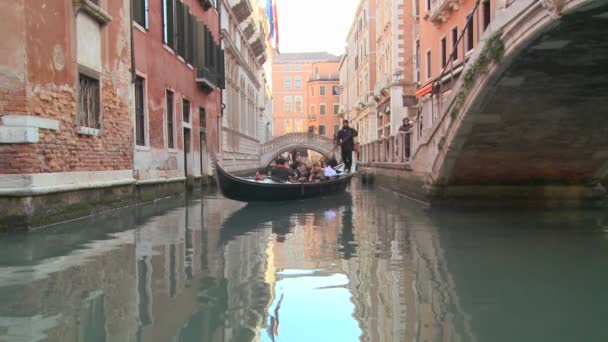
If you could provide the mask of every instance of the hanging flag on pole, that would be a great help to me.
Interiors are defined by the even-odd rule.
[[[278,26],[277,7],[277,1],[279,0],[272,0],[273,6],[272,5],[273,11],[274,33],[275,43],[275,48],[278,55],[279,53],[279,33]]]
[[[274,38],[274,15],[273,0],[267,0],[266,2],[266,6],[265,10],[267,19],[268,20],[269,30],[269,36],[266,38],[269,40],[273,40]]]

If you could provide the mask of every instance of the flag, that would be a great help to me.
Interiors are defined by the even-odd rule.
[[[267,39],[271,40],[274,39],[274,15],[273,10],[274,12],[273,5],[273,0],[267,0],[265,9],[266,15],[268,21],[269,29],[269,35]]]
[[[278,25],[277,8],[277,4],[276,4],[278,0],[272,0],[272,3],[274,28],[275,48],[277,53],[281,53],[279,51],[279,34]]]

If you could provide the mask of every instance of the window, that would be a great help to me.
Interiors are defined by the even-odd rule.
[[[286,65],[285,67],[285,71],[291,71],[291,66],[290,65]]]
[[[206,142],[206,111],[204,107],[199,107],[199,129],[200,133],[201,143],[202,144]]]
[[[324,136],[326,135],[326,126],[324,125],[319,125],[319,135]]]
[[[181,1],[177,0],[176,3],[176,18],[175,22],[176,26],[177,54],[183,57],[186,55],[186,37],[183,23],[184,23],[185,19],[184,10],[185,5]]]
[[[316,67],[314,69],[314,74],[315,78],[318,77],[319,73],[319,69],[320,68]]]
[[[79,75],[78,104],[78,109],[77,124],[81,126],[93,128],[100,128],[100,83],[98,79],[89,76],[81,73]]]
[[[429,50],[427,50],[426,55],[426,78],[427,80],[431,78],[431,51]]]
[[[338,132],[339,132],[340,128],[339,124],[334,124],[333,127],[333,132],[334,136],[337,136]]]
[[[139,24],[142,28],[148,29],[148,0],[132,0],[133,12],[133,18],[135,22]]]
[[[311,105],[310,108],[310,114],[312,115],[316,115],[316,109],[315,105]]]
[[[490,23],[491,19],[491,4],[489,0],[484,0],[483,5],[483,27],[484,31],[486,30]]]
[[[466,31],[466,43],[467,41],[466,51],[470,51],[473,49],[474,41],[474,29],[473,25],[474,25],[472,17],[470,13],[467,17]]]
[[[314,86],[311,86],[310,89],[310,94],[313,98],[315,95],[315,90]]]
[[[290,96],[285,96],[284,99],[284,111],[285,113],[289,113],[292,112],[292,97]]]
[[[319,107],[319,115],[326,115],[326,104],[320,104]]]
[[[294,99],[295,104],[295,108],[294,111],[297,112],[302,112],[302,96],[295,96]]]
[[[183,118],[183,122],[189,123],[190,121],[190,103],[188,100],[184,99],[183,99],[182,104],[182,110]]]
[[[415,62],[416,78],[416,82],[419,82],[420,80],[420,40],[418,39],[416,40],[415,53]]]
[[[285,134],[294,132],[293,131],[293,123],[291,119],[286,119],[284,123],[284,132]]]
[[[447,53],[446,48],[447,50],[447,44],[446,37],[443,37],[441,40],[441,64],[444,68],[447,62]]]
[[[301,65],[296,65],[295,67],[295,71],[301,71],[302,69]]]
[[[320,86],[319,93],[320,96],[324,96],[326,95],[326,91],[325,86]]]
[[[301,77],[297,76],[295,78],[295,88],[297,89],[301,89],[302,87],[302,81]]]
[[[332,95],[335,96],[339,96],[340,92],[340,87],[338,86],[332,86]]]
[[[284,84],[284,88],[286,89],[290,89],[291,87],[291,77],[287,77],[286,79],[285,77]]]
[[[167,140],[167,144],[168,148],[174,148],[174,95],[172,91],[168,90],[166,92],[166,108]]]
[[[174,36],[175,32],[174,27],[174,21],[175,5],[174,0],[163,0],[163,43],[172,48],[175,48],[175,43]]]
[[[457,44],[458,40],[458,31],[457,27],[454,27],[452,30],[452,49],[453,49],[451,57],[453,60],[457,60],[458,58],[458,48]]]
[[[431,9],[431,0],[426,0],[426,10],[428,13]]]
[[[145,131],[145,101],[144,97],[145,91],[145,80],[141,77],[137,76],[135,80],[135,87],[134,91],[135,103],[135,111],[136,145],[142,146],[146,146]]]
[[[334,103],[333,106],[333,113],[334,115],[338,115],[340,110],[340,105],[336,103]]]

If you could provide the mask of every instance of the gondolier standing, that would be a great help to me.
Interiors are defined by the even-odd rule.
[[[345,165],[345,171],[351,172],[352,160],[352,154],[355,146],[354,141],[354,137],[358,137],[358,132],[354,129],[350,127],[348,120],[343,120],[343,127],[338,133],[336,137],[337,143],[341,148],[341,152],[342,160]]]

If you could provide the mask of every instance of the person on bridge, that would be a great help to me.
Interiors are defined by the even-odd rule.
[[[348,120],[343,120],[343,125],[342,129],[338,133],[336,139],[338,144],[341,148],[341,152],[342,160],[345,165],[345,172],[351,172],[352,160],[352,156],[355,145],[354,142],[354,137],[358,137],[358,131],[350,127]]]
[[[295,172],[290,168],[286,165],[286,161],[283,157],[279,157],[276,161],[276,165],[271,169],[271,177],[272,177],[279,180],[283,182],[289,181],[291,177],[292,178],[295,177]]]
[[[399,132],[401,132],[405,133],[404,142],[404,146],[405,156],[406,160],[409,160],[410,156],[411,136],[411,130],[413,127],[413,125],[407,117],[405,118],[404,118],[402,122],[402,126],[399,127]]]

